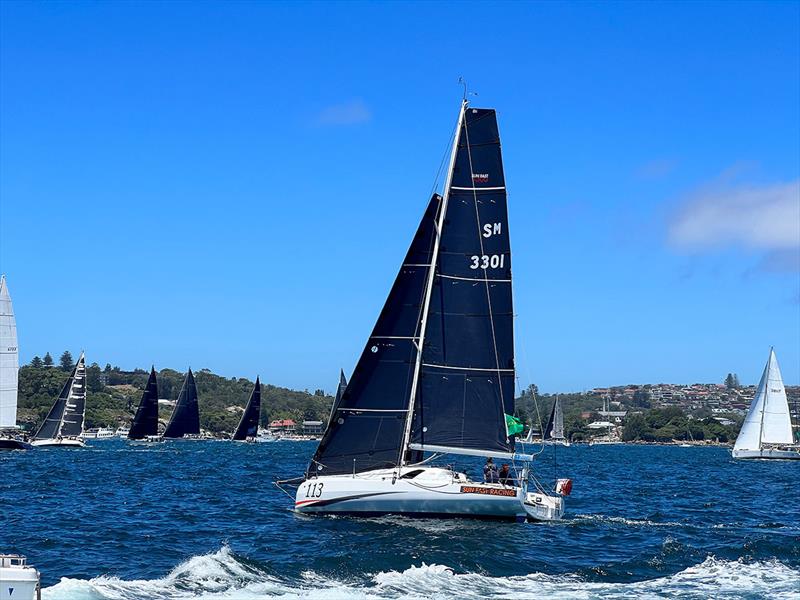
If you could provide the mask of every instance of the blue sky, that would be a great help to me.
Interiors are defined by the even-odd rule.
[[[0,267],[7,275],[17,314],[22,358],[85,348],[89,360],[132,367],[208,368],[225,375],[254,377],[296,388],[334,388],[339,367],[352,370],[421,215],[457,112],[462,74],[479,95],[472,103],[497,108],[504,145],[514,259],[518,365],[521,383],[537,382],[545,392],[636,382],[721,381],[729,370],[755,384],[773,344],[788,384],[800,380],[800,3],[775,3],[386,4],[168,3],[1,3],[0,8]]]

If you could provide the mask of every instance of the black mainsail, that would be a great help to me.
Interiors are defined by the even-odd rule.
[[[82,436],[85,412],[86,394],[86,376],[85,357],[82,351],[78,361],[42,424],[33,437],[36,440],[77,437]]]
[[[513,415],[515,378],[511,262],[506,193],[499,135],[495,110],[470,108],[463,102],[452,150],[444,197],[433,195],[377,322],[340,401],[335,403],[330,423],[307,472],[307,476],[361,472],[417,462],[425,451],[509,457],[514,451],[514,440],[506,426],[506,414]]]
[[[156,436],[158,433],[158,389],[156,373],[154,367],[151,367],[151,371],[132,424],[127,437],[133,440],[143,439],[149,436]]]
[[[175,406],[172,413],[170,420],[164,433],[164,438],[180,438],[186,435],[200,435],[198,395],[194,377],[191,368],[190,368],[185,379]]]
[[[436,222],[442,198],[435,193],[429,203],[384,306],[349,381],[336,406],[308,470],[308,474],[336,474],[367,471],[396,465],[402,446],[419,340],[421,316],[434,242]]]
[[[409,438],[412,448],[458,453],[512,453],[515,439],[507,434],[505,414],[513,415],[515,379],[511,260],[505,183],[496,113],[490,109],[464,108],[454,163],[451,174],[431,294],[429,312],[421,359],[420,382],[413,406],[413,420]]]
[[[256,381],[243,414],[232,439],[235,441],[244,441],[248,438],[253,438],[257,435],[260,416],[261,398],[261,386],[259,376]]]

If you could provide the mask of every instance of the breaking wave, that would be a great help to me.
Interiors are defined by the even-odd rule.
[[[800,598],[800,572],[776,560],[750,562],[720,560],[710,556],[700,563],[668,576],[636,582],[617,583],[589,581],[577,574],[551,575],[538,573],[522,576],[496,577],[475,573],[460,574],[442,564],[414,566],[402,571],[389,571],[366,575],[360,579],[340,580],[308,571],[292,581],[272,574],[267,567],[234,555],[227,546],[216,552],[191,558],[160,579],[130,581],[104,576],[86,580],[64,578],[57,584],[42,591],[45,600],[166,600],[196,598],[206,600],[250,600],[256,598],[380,599],[514,598],[524,600],[544,597],[555,598],[608,599],[636,597],[651,598],[767,598],[787,600]]]

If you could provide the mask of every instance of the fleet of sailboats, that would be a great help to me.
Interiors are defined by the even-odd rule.
[[[755,395],[733,448],[732,457],[739,459],[791,459],[800,460],[800,445],[795,442],[793,435],[791,417],[785,388],[774,349],[772,347]]]
[[[368,515],[385,514],[552,520],[561,518],[564,508],[562,495],[540,488],[529,475],[532,456],[516,452],[516,436],[508,428],[507,416],[514,413],[515,378],[511,259],[504,172],[495,110],[469,107],[466,98],[460,108],[443,195],[432,195],[380,315],[305,474],[298,482],[294,505],[296,512]],[[429,464],[431,459],[443,454],[499,458],[518,466],[519,483],[515,485],[470,480],[466,474]]]

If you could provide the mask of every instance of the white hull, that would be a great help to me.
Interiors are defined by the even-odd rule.
[[[539,493],[527,493],[523,488],[469,481],[465,474],[435,467],[406,467],[400,471],[400,478],[396,469],[386,469],[353,475],[340,475],[322,476],[306,480],[299,487],[296,495],[295,512],[309,514],[340,514],[360,516],[374,516],[392,514],[421,517],[458,517],[512,520],[522,522],[530,519],[548,521],[561,519],[563,512],[563,498]]]
[[[0,600],[34,600],[37,596],[37,590],[40,578],[37,569],[27,565],[24,557],[17,555],[0,555]]]
[[[45,439],[43,440],[35,440],[31,442],[31,445],[35,447],[87,447],[83,441],[76,439]]]
[[[800,460],[800,448],[794,449],[786,449],[767,448],[759,450],[739,450],[733,449],[732,454],[733,458],[738,459],[772,459],[795,460]]]

